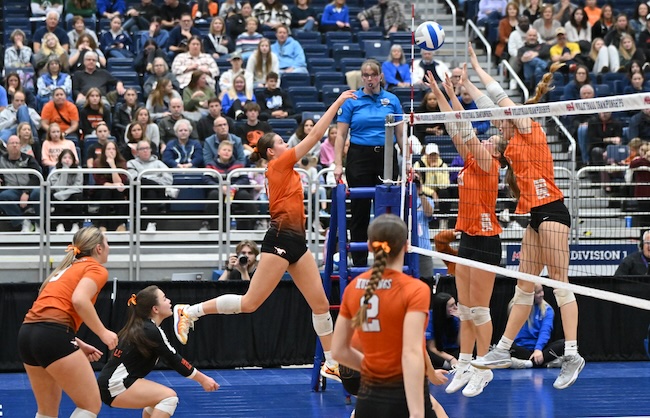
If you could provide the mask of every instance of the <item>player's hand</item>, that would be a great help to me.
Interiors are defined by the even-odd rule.
[[[468,42],[468,53],[472,67],[476,69],[476,68],[480,68],[480,64],[479,63],[476,55],[471,42]]]
[[[425,75],[425,80],[424,84],[428,87],[432,89],[433,89],[433,86],[436,85],[435,78],[430,70],[429,69]]]
[[[84,342],[78,338],[74,338],[79,348],[86,356],[90,362],[94,362],[99,360],[103,354],[100,350],[93,346]]]
[[[337,182],[339,182],[340,181],[342,176],[343,170],[342,166],[337,164],[334,169],[334,177]]]
[[[220,386],[215,380],[211,378],[206,376],[206,378],[201,381],[201,385],[206,392],[210,392],[218,390]]]
[[[436,369],[438,370],[431,370],[427,372],[427,377],[430,383],[431,383],[438,386],[443,384],[447,382],[448,380],[447,376],[448,372],[448,371],[440,369]]]
[[[534,351],[530,357],[530,360],[534,363],[539,365],[543,363],[544,359],[543,354],[541,350],[534,350]]]
[[[102,342],[107,346],[109,350],[113,350],[117,345],[118,341],[118,337],[117,334],[107,329],[99,336]]]
[[[341,94],[337,100],[338,104],[342,104],[345,100],[350,99],[356,100],[358,98],[357,97],[354,90],[347,90]]]

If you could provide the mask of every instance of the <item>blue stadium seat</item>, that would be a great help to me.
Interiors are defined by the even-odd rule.
[[[298,102],[300,103],[295,103],[294,108],[296,113],[313,112],[325,112],[327,108],[322,102]]]
[[[271,43],[271,44],[275,42],[277,38],[276,37],[275,31],[264,31],[263,34],[264,37],[268,39]]]
[[[329,84],[329,85],[336,84],[341,85],[346,83],[344,75],[339,72],[321,72],[315,74],[314,79],[314,84],[317,90],[321,90],[324,85]]]
[[[268,122],[271,126],[274,132],[279,135],[287,142],[290,137],[296,130],[298,126],[296,119],[287,118],[289,119],[269,119]]]
[[[206,197],[206,189],[202,188],[188,188],[184,187],[179,189],[178,197],[170,202],[169,209],[170,212],[176,212],[203,211],[206,206],[202,203],[183,203],[182,200],[204,200]],[[173,173],[174,185],[199,185],[203,184],[201,174],[181,174]]]
[[[323,96],[322,100],[324,104],[328,107],[336,100],[341,93],[349,89],[349,86],[344,84],[342,85],[323,85],[322,89],[320,90]]]
[[[360,70],[362,64],[365,62],[366,58],[342,58],[340,62],[340,68],[342,73],[344,74],[350,71],[356,70]]]
[[[340,69],[341,65],[340,63],[342,59],[347,58],[364,58],[365,54],[357,44],[341,44],[337,43],[331,47],[332,55],[336,64],[336,67]]]
[[[377,60],[381,62],[386,60],[390,53],[391,44],[390,41],[378,39],[376,40],[364,40],[361,46],[364,51],[367,58],[372,58]]]
[[[301,102],[314,102],[318,101],[318,91],[316,87],[310,86],[292,86],[286,89],[294,105]]]
[[[410,87],[406,87],[402,88],[393,88],[392,93],[396,95],[401,102],[406,101],[410,101],[411,95],[411,91]],[[423,97],[423,91],[416,89],[414,92],[414,102],[418,104],[420,103]]]
[[[110,72],[128,72],[135,71],[134,66],[134,60],[131,58],[112,58],[107,58],[107,65],[106,69]]]
[[[315,112],[311,111],[304,111],[306,112],[302,112],[301,117],[302,115],[302,120],[309,119],[316,121],[317,121],[322,117],[325,112],[323,111],[319,111]]]
[[[410,32],[393,32],[389,33],[389,40],[391,44],[398,44],[403,46],[403,48],[407,46],[410,47],[411,43],[412,37]]]
[[[612,94],[612,90],[609,85],[605,84],[596,84],[595,86],[596,96],[599,97],[611,96]]]
[[[309,74],[305,73],[285,73],[281,75],[281,85],[283,89],[287,89],[294,86],[311,86],[311,79]]]
[[[318,32],[313,32],[301,31],[293,34],[293,37],[302,44],[321,44],[322,42],[321,34]]]
[[[308,68],[310,73],[315,73],[325,71],[336,71],[336,64],[334,58],[328,58],[318,57],[320,58],[311,59],[307,61]]]
[[[552,102],[557,101],[559,101],[563,99],[563,89],[559,88],[556,87],[556,88],[550,91],[549,93],[548,100]]]
[[[307,60],[320,57],[329,57],[329,49],[327,45],[319,44],[303,44],[302,46]]]
[[[452,138],[448,135],[437,136],[435,135],[426,135],[425,138],[425,144],[434,143],[438,144],[439,146],[446,145],[453,145]]]
[[[616,163],[624,161],[625,159],[629,157],[630,151],[629,147],[626,145],[617,145],[611,144],[607,146],[606,151],[608,160],[611,159]]]
[[[118,80],[122,81],[125,86],[140,86],[140,80],[139,76],[136,71],[113,71],[112,73],[114,77]]]
[[[325,35],[325,43],[328,48],[332,48],[333,44],[338,43],[347,43],[349,44],[353,42],[352,34],[349,32],[341,32],[336,31],[332,32],[327,32]]]
[[[447,164],[451,163],[458,153],[454,145],[452,144],[438,144],[438,147],[440,152],[440,156]]]

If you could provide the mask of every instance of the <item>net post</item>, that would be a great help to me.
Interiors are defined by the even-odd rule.
[[[385,117],[385,136],[384,159],[384,179],[393,179],[393,163],[392,165],[394,149],[393,142],[395,126],[393,124],[395,119],[394,115],[390,114]]]

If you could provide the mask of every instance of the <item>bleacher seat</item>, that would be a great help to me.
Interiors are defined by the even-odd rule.
[[[272,119],[274,118],[268,120],[268,122],[271,126],[274,132],[281,136],[286,142],[290,137],[296,130],[298,126],[297,121],[294,119],[289,118],[285,119]]]
[[[128,72],[135,71],[134,66],[134,60],[131,58],[114,58],[112,57],[107,59],[107,65],[106,69],[110,72]]]
[[[368,30],[370,31],[362,31],[357,33],[356,35],[358,43],[363,47],[363,42],[366,40],[380,40],[378,41],[384,40],[384,37],[382,32],[378,31],[372,31]]]
[[[322,42],[321,33],[317,32],[300,31],[293,34],[293,37],[302,44],[321,44]]]
[[[440,146],[445,145],[453,145],[453,143],[452,138],[448,135],[440,135],[442,136],[434,135],[426,135],[425,138],[425,143],[423,144],[435,143]]]
[[[566,83],[566,75],[560,72],[556,72],[554,73],[553,74],[553,86],[554,84],[556,90],[562,90],[563,87]]]
[[[344,84],[342,85],[323,85],[322,89],[320,90],[322,94],[322,100],[325,105],[329,107],[338,97],[341,93],[349,89],[349,86]]]
[[[308,61],[309,60],[314,58],[323,57],[321,58],[329,57],[329,50],[327,46],[322,44],[302,44],[303,50]]]
[[[112,74],[116,79],[121,81],[126,86],[140,86],[140,79],[138,73],[134,71],[113,71]]]
[[[304,111],[306,112],[302,112],[301,117],[302,115],[302,120],[310,119],[316,121],[317,121],[323,116],[324,112],[325,111],[312,112],[314,111]]]
[[[264,31],[263,34],[264,37],[268,39],[271,43],[271,44],[275,42],[277,38],[276,37],[275,31]]]
[[[337,43],[331,47],[332,55],[336,64],[336,68],[341,68],[341,60],[345,58],[357,58],[359,57],[364,58],[365,54],[357,44],[341,44]]]
[[[318,91],[316,87],[310,86],[292,86],[287,89],[290,98],[294,105],[301,102],[314,102],[318,101]]]
[[[629,147],[626,145],[617,145],[611,144],[606,147],[607,159],[610,160],[610,159],[617,163],[621,162],[628,158],[630,153]]]
[[[285,73],[281,75],[281,85],[283,89],[287,89],[294,86],[310,86],[311,82],[310,75],[306,73]]]
[[[440,158],[448,164],[450,164],[456,156],[458,153],[454,145],[452,144],[438,144],[438,146],[440,153]]]
[[[391,45],[390,41],[377,39],[379,40],[363,40],[362,48],[365,52],[366,58],[371,58],[375,59],[379,61],[384,61],[389,57]]]
[[[548,100],[552,102],[557,101],[563,100],[563,89],[561,88],[557,88],[556,86],[556,88],[550,91],[549,93]]]
[[[316,90],[321,90],[324,85],[328,84],[333,85],[331,84],[336,84],[340,85],[343,84],[347,84],[344,75],[339,72],[320,72],[315,74],[314,79],[314,86],[318,89]]]
[[[315,59],[311,59],[307,61],[308,68],[310,73],[315,73],[325,71],[336,71],[336,61],[332,58],[326,58],[320,57]]]
[[[366,60],[366,58],[351,58],[341,58],[340,65],[341,73],[345,74],[350,71],[356,70],[359,71],[362,65]]]
[[[325,43],[329,49],[336,43],[344,43],[351,44],[353,41],[352,34],[349,32],[343,32],[334,31],[325,33]]]
[[[296,113],[311,112],[326,112],[326,105],[321,102],[298,102],[300,103],[295,103],[294,108]]]
[[[221,57],[215,60],[218,68],[219,68],[220,74],[222,74],[228,70],[232,68],[230,62],[227,57]],[[245,67],[246,66],[242,67],[245,68]]]
[[[412,37],[411,32],[390,32],[389,35],[389,40],[391,44],[400,44],[403,48],[408,47],[410,48]]]
[[[202,203],[183,203],[183,200],[204,200],[206,197],[206,188],[190,188],[184,187],[179,189],[179,193],[176,199],[171,201],[169,207],[169,212],[178,212],[203,211],[206,206]],[[173,185],[199,185],[203,184],[201,174],[197,174],[181,173],[183,174],[173,173]]]
[[[392,93],[396,95],[400,101],[400,102],[405,101],[410,101],[411,95],[411,91],[410,87],[406,87],[402,88],[393,88]],[[423,98],[423,94],[422,90],[416,89],[414,92],[414,102],[419,104]]]
[[[612,90],[609,85],[605,84],[597,84],[595,85],[596,97],[600,97],[611,96],[612,94]]]

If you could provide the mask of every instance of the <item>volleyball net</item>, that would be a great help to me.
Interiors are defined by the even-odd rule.
[[[423,234],[433,244],[438,236],[458,227],[477,226],[499,234],[502,242],[500,266],[482,263],[420,245],[417,239],[411,239],[410,252],[435,259],[478,268],[516,279],[535,282],[555,288],[564,288],[578,294],[616,302],[650,311],[650,301],[546,278],[550,276],[612,276],[624,258],[639,249],[642,234],[650,228],[650,196],[640,196],[638,191],[650,185],[650,161],[631,171],[629,167],[630,160],[637,154],[646,161],[645,153],[650,151],[650,144],[630,137],[630,119],[640,112],[647,112],[650,119],[650,93],[464,111],[409,114],[403,115],[404,124],[400,127],[408,141],[407,152],[403,153],[402,169],[403,199],[408,208],[408,193],[414,180],[421,198],[433,203],[434,211],[417,225],[408,225],[411,237]],[[501,133],[491,122],[531,117],[543,133],[534,137],[540,142],[511,142],[507,154],[518,164],[532,170],[550,170],[554,180],[548,183],[533,181],[533,187],[521,187],[518,198],[514,196],[512,184],[507,181],[507,168],[497,168],[498,174],[476,171],[473,180],[466,179],[463,170],[464,162],[447,131],[445,124],[467,121],[459,135],[475,133],[479,140],[499,140]],[[532,219],[528,209],[541,199],[551,200],[559,194],[568,210],[568,233],[545,232],[551,239],[527,241],[527,247],[536,262],[535,275],[519,272],[522,238]],[[491,213],[482,212],[483,206],[474,203],[478,197],[459,202],[458,183],[464,184],[465,192],[483,196],[491,189],[496,202]],[[538,215],[538,221],[548,216],[563,219],[562,214],[552,211]],[[425,211],[425,205],[409,207],[410,211]]]

